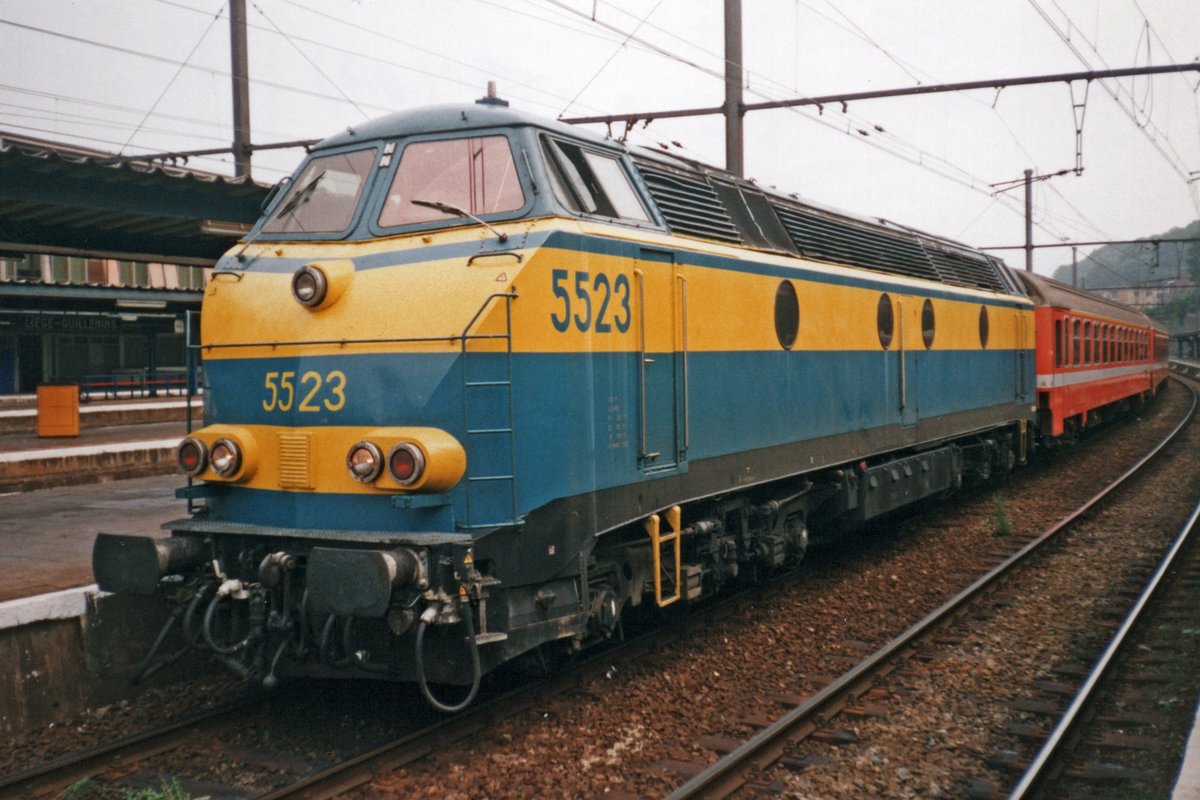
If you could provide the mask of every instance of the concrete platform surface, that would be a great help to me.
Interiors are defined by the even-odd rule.
[[[1198,708],[1193,727],[1184,751],[1183,760],[1178,777],[1171,796],[1171,800],[1200,800],[1200,708]]]
[[[0,602],[93,584],[91,557],[92,542],[98,532],[159,535],[163,523],[187,516],[185,501],[175,499],[174,490],[187,482],[183,475],[162,476],[62,487],[0,496]]]

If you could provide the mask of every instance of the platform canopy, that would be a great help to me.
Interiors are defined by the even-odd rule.
[[[256,219],[270,188],[242,178],[233,178],[156,163],[122,160],[110,154],[0,132],[0,251],[19,253],[32,252],[209,266],[243,234]]]

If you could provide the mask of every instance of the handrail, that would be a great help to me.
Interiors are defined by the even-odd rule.
[[[904,311],[902,299],[896,299],[896,317],[898,324],[897,348],[899,355],[899,370],[898,374],[899,392],[899,406],[902,413],[907,407],[906,362],[906,350],[904,338]]]
[[[646,345],[644,285],[645,281],[644,271],[635,268],[633,272],[638,286],[639,342],[639,375],[640,397],[640,436],[639,459],[645,460],[647,456],[647,420],[646,397]]]
[[[683,440],[681,453],[686,453],[690,443],[690,417],[688,363],[689,351],[688,341],[687,292],[687,278],[681,274],[676,274],[676,278],[681,285],[682,362],[683,384],[682,388],[683,400]]]
[[[661,518],[658,513],[652,514],[642,523],[651,540],[653,557],[655,600],[658,607],[662,608],[677,602],[682,597],[681,580],[681,507],[673,506],[664,513],[673,533],[663,535],[661,531]],[[673,543],[674,571],[674,594],[664,599],[662,589],[661,545]]]
[[[279,341],[268,341],[223,343],[219,344],[211,343],[200,345],[200,349],[207,350],[264,347],[276,348],[333,345],[340,346],[370,344],[411,344],[437,342],[451,343],[468,340],[485,339],[506,339],[508,334],[467,334],[492,301],[497,298],[517,299],[518,294],[514,292],[497,292],[489,295],[482,303],[461,333],[439,336],[401,337]]]
[[[474,480],[508,480],[510,484],[511,517],[515,518],[517,513],[516,471],[515,416],[512,394],[512,320],[511,301],[518,296],[516,292],[494,292],[485,299],[459,335],[463,384],[463,423],[464,447],[468,448],[467,459],[471,464],[469,405],[466,395],[469,386],[467,374],[468,343],[473,340],[496,339],[506,339],[507,380],[502,383],[507,386],[508,404],[509,470],[508,476],[497,476],[471,477],[468,469],[467,482]],[[481,334],[469,335],[468,333],[496,298],[505,298],[505,332],[501,334]],[[491,524],[481,525],[475,523],[472,511],[472,493],[469,487],[465,493],[467,528],[487,527]]]
[[[501,297],[512,299],[516,299],[518,296],[516,292],[495,292],[485,298],[478,309],[464,328],[461,334],[457,337],[452,337],[464,340],[468,338],[468,332],[494,299]],[[509,331],[504,334],[477,334],[469,338],[507,338],[511,335]]]

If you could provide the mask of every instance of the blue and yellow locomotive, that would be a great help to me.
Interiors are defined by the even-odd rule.
[[[474,105],[421,108],[365,123],[317,144],[244,241],[219,261],[206,291],[202,315],[206,424],[178,446],[191,516],[171,524],[167,538],[100,535],[93,552],[97,580],[109,592],[171,593],[190,639],[251,679],[274,683],[277,673],[382,677],[417,682],[432,704],[451,711],[471,701],[483,673],[539,647],[579,648],[612,635],[626,606],[693,601],[727,583],[799,560],[813,534],[826,536],[1024,459],[1035,419],[1032,303],[999,261],[954,242],[820,208],[705,166],[526,115],[490,97]]]

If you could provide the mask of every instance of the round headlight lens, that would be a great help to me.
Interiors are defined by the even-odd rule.
[[[403,485],[409,485],[417,481],[423,473],[425,466],[425,460],[421,451],[416,445],[409,443],[399,443],[390,451],[388,459],[388,468],[391,475],[397,482]]]
[[[208,450],[203,442],[197,439],[189,437],[182,440],[176,450],[177,463],[182,471],[189,476],[195,476],[204,470],[207,465]]]
[[[240,449],[234,441],[222,438],[218,440],[212,447],[210,458],[212,470],[219,476],[227,478],[236,474],[240,468],[242,458]]]
[[[347,467],[350,474],[355,480],[365,483],[372,482],[378,478],[382,472],[383,466],[383,456],[379,447],[369,441],[360,441],[351,447],[347,456]]]
[[[292,279],[292,291],[295,298],[301,305],[311,308],[320,305],[325,298],[328,284],[324,272],[320,269],[311,265],[306,265],[295,272]]]

